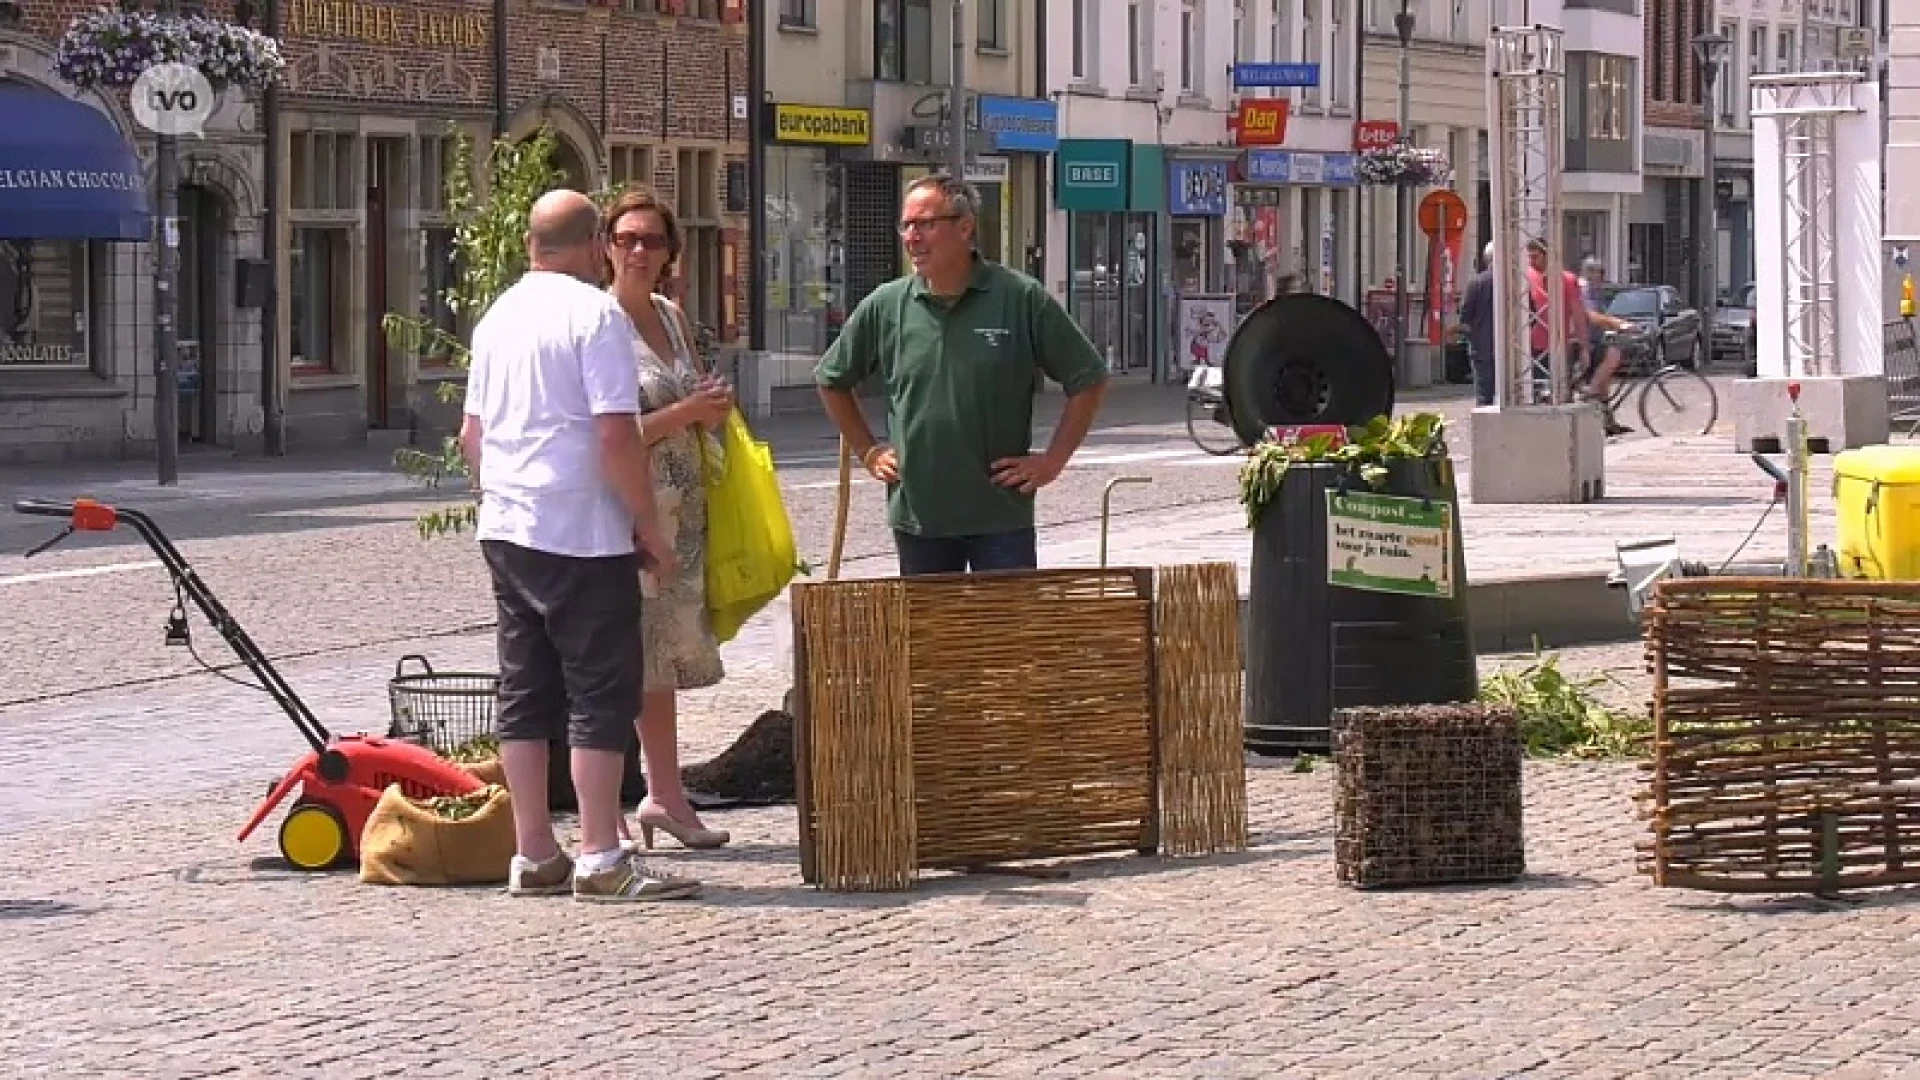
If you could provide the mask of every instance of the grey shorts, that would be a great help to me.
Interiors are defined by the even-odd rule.
[[[500,677],[496,729],[500,740],[558,741],[563,735],[570,747],[623,752],[634,739],[642,691],[641,597],[638,559],[633,555],[588,558],[556,555],[488,539],[480,544],[492,577],[497,604]]]

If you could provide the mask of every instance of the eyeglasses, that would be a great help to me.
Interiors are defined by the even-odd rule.
[[[899,232],[904,235],[917,231],[924,231],[929,229],[938,222],[957,220],[961,215],[949,213],[920,218],[904,220],[899,223]]]
[[[660,251],[669,247],[669,237],[662,233],[640,233],[622,232],[613,234],[609,239],[612,246],[622,251],[630,251],[636,247],[651,251]]]

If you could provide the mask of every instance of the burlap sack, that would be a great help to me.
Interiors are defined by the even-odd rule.
[[[507,788],[506,779],[503,765],[497,757],[469,763],[462,763],[461,767],[479,779],[482,783]]]
[[[374,884],[433,886],[500,883],[506,881],[516,841],[510,796],[505,788],[496,785],[485,788],[486,802],[471,816],[456,820],[444,818],[403,795],[398,785],[387,786],[366,824],[361,840],[360,881]]]

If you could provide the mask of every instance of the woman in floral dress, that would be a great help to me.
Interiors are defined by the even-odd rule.
[[[712,687],[724,677],[724,667],[705,606],[704,583],[708,503],[702,471],[702,443],[708,456],[719,454],[719,443],[711,434],[726,418],[733,404],[729,387],[704,370],[692,344],[694,336],[682,309],[656,291],[680,254],[681,235],[673,213],[649,191],[625,193],[604,215],[613,271],[611,293],[629,315],[643,343],[638,356],[644,437],[652,452],[656,497],[666,532],[680,563],[676,576],[663,586],[643,573],[642,639],[645,676],[642,712],[637,721],[648,794],[636,814],[644,844],[651,849],[656,828],[690,848],[715,848],[729,842],[729,833],[705,828],[683,790],[677,748],[677,691]]]

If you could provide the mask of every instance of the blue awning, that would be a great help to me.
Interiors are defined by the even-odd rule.
[[[59,240],[85,239],[139,241],[151,238],[151,213],[146,181],[135,151],[105,114],[46,89],[18,81],[0,79],[0,238]]]

